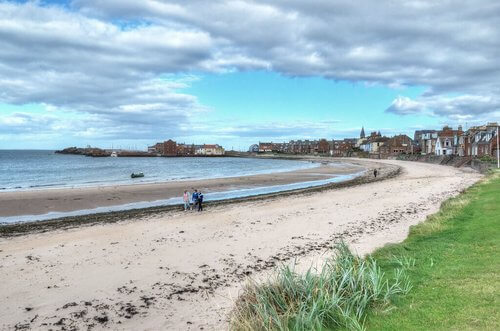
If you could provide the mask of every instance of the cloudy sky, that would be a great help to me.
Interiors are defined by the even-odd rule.
[[[412,134],[415,129],[438,128],[444,124],[469,126],[500,119],[500,1],[340,0],[209,1],[203,0],[140,0],[0,1],[0,148],[59,148],[71,145],[117,146],[142,148],[166,137],[189,143],[221,143],[225,148],[246,149],[252,142],[324,137],[333,138],[357,136],[361,126],[387,134],[403,133]]]

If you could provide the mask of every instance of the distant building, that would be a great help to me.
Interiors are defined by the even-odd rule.
[[[329,153],[330,149],[330,147],[328,141],[325,139],[320,139],[318,143],[318,153],[324,154]]]
[[[216,144],[206,144],[199,146],[196,150],[196,155],[211,156],[219,156],[224,155],[225,151],[222,147]]]
[[[368,137],[361,137],[364,136],[364,129],[361,133],[359,138],[356,143],[356,147],[365,152],[370,153],[370,157],[379,158],[379,150],[389,138],[385,137],[381,135],[380,131],[372,131]]]
[[[177,147],[177,155],[182,156],[194,156],[195,154],[196,148],[194,144],[186,144],[182,143],[184,144],[178,144]]]
[[[273,148],[273,143],[271,142],[259,142],[259,152],[263,153],[264,152],[272,152]]]
[[[353,146],[353,148],[356,143],[358,139],[354,138],[344,138],[343,141],[344,142]]]
[[[438,135],[438,131],[436,130],[419,130],[423,132],[415,134],[416,140],[420,148],[420,152],[422,155],[435,154],[435,147],[437,140]]]
[[[347,139],[339,140],[332,140],[330,143],[330,155],[333,156],[340,157],[344,157],[351,156],[353,149],[357,143],[358,139],[354,139],[346,138]]]
[[[459,151],[463,156],[480,157],[487,155],[496,158],[497,141],[496,137],[498,124],[496,123],[489,123],[485,125],[473,127],[468,130],[462,135],[461,144]]]
[[[380,136],[380,133],[377,133],[377,135],[370,139],[370,151],[369,149],[370,154],[379,154],[379,151],[380,147],[384,145],[389,139],[389,138]]]
[[[435,154],[439,156],[440,155],[458,155],[459,147],[459,138],[463,133],[461,126],[456,130],[453,130],[451,127],[445,126],[442,130],[437,133],[437,138],[435,148]]]
[[[425,135],[435,133],[437,133],[437,130],[416,130],[414,134],[414,135],[413,141],[420,145],[421,143],[421,141]]]
[[[163,156],[193,156],[197,155],[204,156],[216,156],[225,155],[225,149],[219,145],[215,144],[211,144],[197,145],[193,144],[177,143],[171,139],[148,147],[148,153],[154,153],[159,154]]]
[[[250,146],[248,151],[251,152],[255,153],[259,152],[259,146],[258,144],[254,144]]]
[[[151,146],[148,147],[148,151],[149,153],[162,154],[164,153],[164,143],[156,143],[155,145]]]
[[[410,137],[406,135],[398,135],[393,137],[386,140],[384,145],[380,147],[380,158],[386,158],[390,156],[396,156],[402,154],[413,154],[415,149],[415,145]]]
[[[177,146],[176,142],[170,139],[164,142],[163,152],[163,155],[168,156],[177,156]]]
[[[203,145],[195,145],[195,155],[204,156],[221,156],[225,154],[225,150],[220,145],[214,144],[205,144]]]
[[[272,152],[282,153],[286,153],[287,149],[287,144],[285,143],[272,143]]]
[[[367,140],[365,134],[364,127],[362,127],[360,134],[359,140],[358,138],[355,145],[355,147],[361,148],[361,147],[366,141]]]

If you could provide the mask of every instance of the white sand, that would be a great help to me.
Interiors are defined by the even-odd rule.
[[[157,214],[145,219],[58,231],[0,240],[0,329],[13,329],[16,324],[34,329],[60,329],[74,326],[84,329],[92,323],[97,328],[148,330],[220,329],[227,328],[226,318],[247,274],[261,279],[280,260],[292,261],[296,256],[301,269],[320,262],[328,253],[328,246],[336,239],[343,238],[361,255],[387,243],[398,242],[405,238],[410,226],[424,220],[426,216],[437,211],[442,201],[458,193],[481,178],[480,174],[438,165],[396,161],[380,161],[402,166],[405,172],[397,178],[353,187],[215,207],[203,212]]]

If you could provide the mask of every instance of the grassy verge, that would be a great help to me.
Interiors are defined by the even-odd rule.
[[[444,203],[440,211],[425,222],[411,228],[409,236],[403,243],[384,247],[365,259],[354,257],[344,245],[338,246],[335,256],[319,271],[300,275],[287,268],[280,269],[270,281],[264,284],[249,283],[238,300],[232,314],[231,328],[237,330],[296,330],[363,329],[378,330],[499,329],[500,255],[497,247],[500,240],[500,173],[498,171],[463,194]]]
[[[411,260],[415,263],[407,272],[413,286],[412,291],[406,296],[395,299],[394,308],[389,313],[372,312],[367,325],[369,330],[434,330],[438,329],[471,330],[500,330],[500,252],[498,248],[500,241],[500,172],[497,171],[480,183],[470,188],[463,194],[446,202],[438,213],[430,217],[427,221],[412,228],[409,237],[401,244],[389,246],[377,251],[373,256],[384,271],[388,272],[396,267],[393,256],[401,256],[403,260]]]

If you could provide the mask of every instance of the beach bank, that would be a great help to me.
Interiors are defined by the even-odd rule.
[[[95,226],[84,226],[0,239],[1,287],[0,328],[13,329],[16,325],[34,329],[51,329],[101,327],[115,329],[163,329],[190,330],[227,328],[227,316],[247,276],[260,280],[279,263],[294,263],[303,270],[324,260],[334,241],[343,239],[359,254],[365,254],[387,243],[398,242],[405,238],[411,225],[419,223],[438,210],[441,202],[458,194],[481,178],[478,173],[430,164],[384,160],[371,165],[378,167],[382,164],[403,169],[397,177],[358,185],[283,195],[228,204],[213,205],[203,213],[173,211],[144,213],[112,222],[93,223]]]

